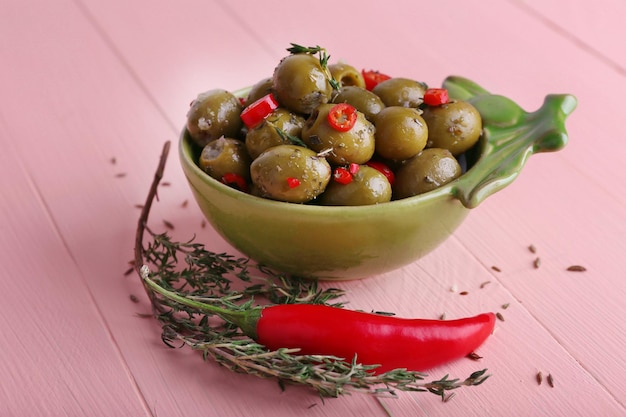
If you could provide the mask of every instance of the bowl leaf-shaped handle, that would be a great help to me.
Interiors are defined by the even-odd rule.
[[[575,109],[577,101],[574,96],[567,94],[554,94],[546,96],[543,105],[536,112],[528,113],[513,101],[503,96],[491,94],[475,83],[462,77],[452,76],[445,80],[443,86],[447,88],[451,97],[467,101],[474,105],[482,116],[483,124],[483,136],[480,143],[480,157],[472,167],[454,183],[453,195],[467,208],[475,208],[487,197],[509,185],[519,174],[529,157],[535,153],[556,151],[561,149],[567,144],[568,136],[565,127],[565,119]]]

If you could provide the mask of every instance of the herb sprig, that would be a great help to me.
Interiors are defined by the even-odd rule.
[[[200,303],[235,313],[257,308],[256,299],[274,304],[289,303],[312,303],[343,307],[344,302],[337,300],[345,295],[343,291],[335,288],[320,288],[317,281],[279,274],[253,263],[249,259],[209,251],[201,244],[193,241],[175,242],[165,233],[155,233],[147,225],[150,210],[160,184],[171,143],[166,142],[147,198],[139,219],[136,235],[134,269],[140,277],[152,305],[153,314],[162,324],[162,340],[169,347],[187,346],[201,352],[204,360],[211,359],[235,372],[277,379],[282,388],[288,383],[305,385],[315,390],[323,397],[335,397],[354,392],[396,397],[396,391],[428,392],[438,395],[444,401],[450,397],[446,392],[465,386],[478,386],[489,377],[485,369],[474,372],[466,379],[450,379],[448,375],[438,380],[426,381],[426,374],[398,369],[377,375],[372,372],[375,366],[359,364],[356,357],[349,361],[326,355],[298,355],[298,349],[282,349],[271,351],[244,335],[241,329],[216,315],[193,306]]]
[[[326,72],[328,82],[334,90],[339,90],[341,86],[339,82],[334,79],[328,67],[328,63],[330,58],[325,48],[319,46],[319,45],[312,47],[307,47],[294,43],[290,43],[291,47],[286,50],[292,54],[297,54],[304,53],[313,55],[318,54],[321,68]]]

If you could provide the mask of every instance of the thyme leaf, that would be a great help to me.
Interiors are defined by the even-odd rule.
[[[299,137],[291,135],[286,132],[282,129],[278,127],[275,127],[277,133],[283,141],[290,142],[295,145],[303,147],[308,148],[308,147],[305,142],[302,141]]]
[[[380,396],[396,397],[396,391],[431,392],[446,400],[449,391],[465,386],[477,386],[487,380],[486,369],[474,372],[467,379],[449,379],[447,375],[438,380],[426,381],[427,374],[398,369],[379,374],[372,373],[376,366],[359,363],[357,356],[348,360],[326,355],[298,355],[298,349],[281,349],[270,351],[246,335],[241,328],[228,321],[228,317],[241,317],[246,312],[259,308],[258,301],[275,304],[296,303],[311,303],[342,307],[344,292],[336,288],[321,288],[317,281],[277,273],[246,258],[210,251],[192,239],[184,242],[176,242],[166,233],[155,233],[147,226],[150,209],[156,196],[158,184],[162,178],[170,144],[166,142],[145,204],[142,209],[136,232],[134,267],[150,300],[154,316],[162,325],[161,340],[172,349],[184,346],[201,352],[205,361],[212,360],[234,372],[277,379],[282,390],[286,383],[305,385],[315,390],[323,397],[336,397],[354,392]],[[204,308],[193,307],[202,304]]]

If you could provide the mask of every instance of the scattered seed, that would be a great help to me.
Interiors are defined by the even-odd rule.
[[[537,257],[533,262],[533,266],[536,270],[537,269],[540,267],[541,263],[541,261],[539,257]]]
[[[551,374],[548,374],[547,377],[547,382],[550,387],[554,387],[554,383],[553,378]]]
[[[174,225],[170,222],[166,220],[163,220],[163,222],[166,228],[171,229],[169,230],[173,230],[174,229]]]
[[[373,315],[374,314],[385,316],[395,316],[395,313],[391,312],[381,311],[372,311]]]
[[[580,265],[572,265],[567,268],[567,271],[582,272],[586,271],[586,268]]]
[[[135,204],[134,207],[139,209],[143,209],[144,207],[144,205],[142,204]]]
[[[528,246],[528,250],[532,253],[536,253],[536,247],[532,244]]]
[[[479,360],[483,357],[474,352],[472,352],[468,354],[467,357],[468,358],[472,360],[478,361]]]
[[[115,157],[111,157],[113,158],[110,158],[110,162],[113,166],[114,165],[118,162],[117,161]]]
[[[182,208],[186,208],[188,205],[188,200],[184,200],[181,205]]]
[[[203,219],[201,222],[201,227],[203,230],[206,226],[206,221]]]
[[[445,320],[446,318],[446,314],[445,312],[443,313],[439,316],[439,320]]]
[[[132,293],[129,297],[132,302],[137,303],[139,302],[138,298],[134,295]]]
[[[541,385],[543,380],[543,376],[541,371],[539,371],[536,375],[536,380],[538,385]]]
[[[468,291],[463,291],[459,293],[459,294],[464,296],[469,294]]]
[[[457,394],[453,392],[451,393],[447,396],[445,398],[443,401],[443,402],[447,402],[451,400],[451,399]]]
[[[449,290],[451,292],[457,292],[458,290],[456,283],[455,285],[451,286]]]
[[[499,320],[504,322],[505,320],[503,316],[499,311],[498,313],[497,311],[496,316]]]
[[[123,172],[119,173],[114,176],[117,178],[121,178],[126,177],[127,173]]]
[[[506,303],[502,305],[501,308],[503,309],[507,309],[510,305],[510,303]]]
[[[317,406],[317,403],[313,403],[306,408],[310,409],[314,407]]]
[[[162,183],[159,185],[164,186],[166,187],[171,185],[171,183],[169,182],[163,181],[165,182],[160,182]]]
[[[491,281],[486,281],[480,284],[480,288],[482,289],[491,283]]]
[[[124,272],[124,276],[128,276],[134,271],[134,267],[131,267]]]
[[[501,272],[501,269],[497,266],[492,266],[491,269],[497,272]]]

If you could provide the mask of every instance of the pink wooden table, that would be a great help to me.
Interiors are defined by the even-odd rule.
[[[0,274],[0,416],[504,416],[626,416],[626,326],[624,254],[626,250],[626,184],[623,101],[626,94],[625,3],[617,0],[579,1],[403,1],[374,4],[361,1],[282,2],[272,1],[183,0],[179,1],[3,0],[0,4]],[[164,141],[177,139],[190,100],[205,89],[242,87],[269,75],[290,42],[324,45],[336,59],[437,85],[449,74],[463,75],[533,111],[548,93],[573,93],[580,103],[567,123],[571,143],[561,152],[533,156],[516,182],[478,207],[449,241],[419,262],[382,276],[338,284],[348,292],[349,307],[394,312],[403,317],[458,317],[499,310],[505,319],[481,350],[481,362],[463,359],[431,372],[432,377],[464,376],[485,366],[493,376],[482,386],[462,389],[447,403],[433,395],[400,393],[398,399],[377,399],[359,394],[323,402],[312,392],[292,386],[282,393],[275,381],[234,374],[185,349],[170,350],[161,342],[158,322],[137,316],[150,310],[137,276],[123,276],[132,255],[138,203],[143,202]],[[175,223],[174,238],[187,239],[194,233],[214,251],[233,250],[209,228],[200,229],[201,216],[196,206],[180,207],[191,196],[174,153],[164,175],[171,186],[163,187],[151,220],[158,226],[163,218]],[[535,382],[537,372],[553,375],[554,387]],[[586,266],[587,272],[565,271],[572,263]],[[541,268],[532,267],[536,256],[541,258]]]

